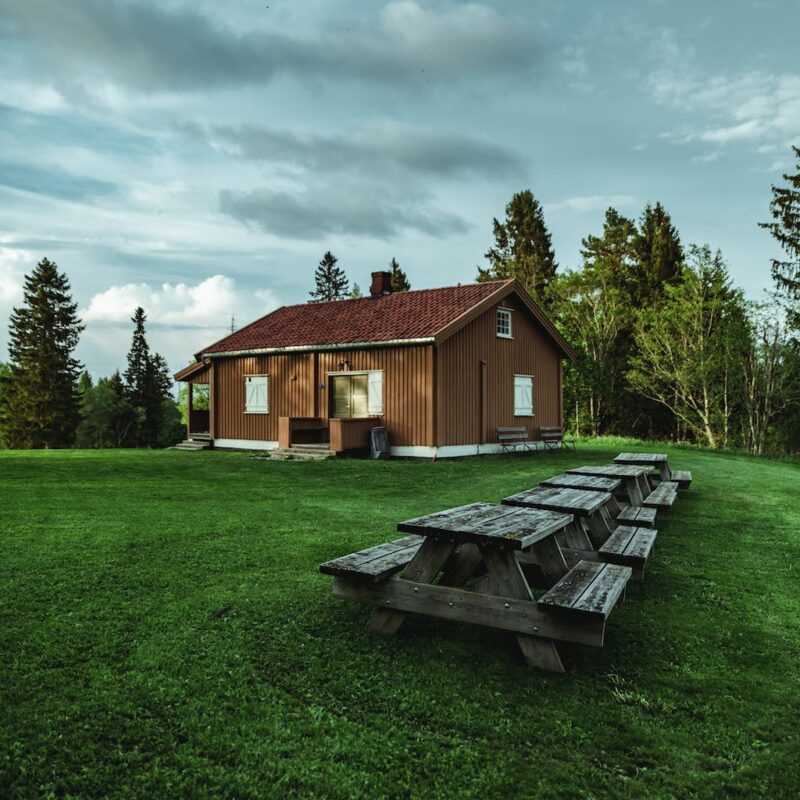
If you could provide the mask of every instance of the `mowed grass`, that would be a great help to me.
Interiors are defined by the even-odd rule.
[[[331,579],[317,572],[322,561],[392,538],[397,520],[471,501],[496,501],[574,465],[608,462],[621,447],[586,443],[570,453],[428,463],[343,460],[313,463],[271,463],[245,454],[162,452],[0,452],[0,797],[428,798],[797,797],[800,747],[800,470],[796,465],[685,449],[671,450],[672,465],[693,470],[695,482],[658,526],[660,532],[644,585],[634,585],[609,620],[605,648],[564,647],[569,674],[558,676],[524,668],[512,637],[482,628],[416,619],[391,640],[376,639],[365,630],[369,608],[331,597]]]

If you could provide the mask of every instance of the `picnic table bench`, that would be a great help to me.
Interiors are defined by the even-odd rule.
[[[581,561],[569,568],[556,538],[572,521],[572,515],[552,511],[476,503],[401,522],[397,529],[412,535],[321,564],[320,571],[334,576],[333,595],[377,606],[368,624],[371,630],[388,635],[396,634],[410,613],[472,623],[514,632],[527,664],[558,672],[565,671],[555,642],[561,641],[596,646],[603,645],[606,619],[622,596],[633,570],[622,564]],[[547,589],[536,601],[518,556],[533,553],[541,566]]]
[[[615,464],[646,466],[657,470],[662,481],[672,481],[678,483],[679,488],[688,489],[692,481],[691,471],[682,471],[672,470],[669,464],[667,455],[662,453],[620,453],[614,460]]]

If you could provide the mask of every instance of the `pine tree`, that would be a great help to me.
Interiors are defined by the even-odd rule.
[[[493,231],[496,245],[486,252],[485,257],[490,263],[487,269],[479,268],[477,280],[482,281],[517,278],[532,296],[541,301],[544,297],[547,286],[556,273],[557,267],[550,234],[545,225],[542,208],[530,190],[525,190],[514,195],[506,208],[506,218],[504,223],[493,219]]]
[[[133,317],[134,329],[131,347],[127,356],[128,366],[124,374],[125,396],[137,412],[136,443],[140,446],[152,447],[157,446],[164,408],[164,401],[170,398],[172,381],[165,359],[157,353],[151,355],[146,338],[145,328],[146,314],[142,308],[138,306]]]
[[[634,301],[640,306],[648,304],[663,296],[666,285],[680,282],[683,267],[684,255],[678,232],[671,220],[670,216],[659,201],[655,206],[647,205],[640,219],[637,244],[638,264],[636,280],[637,284],[633,291]]]
[[[363,293],[358,283],[354,283],[350,292],[350,297],[354,299],[363,297]]]
[[[800,330],[800,147],[793,147],[794,154],[798,159],[797,173],[793,175],[787,174],[782,175],[789,185],[784,187],[772,186],[772,200],[770,204],[770,211],[774,221],[770,223],[760,223],[760,226],[768,230],[779,244],[787,256],[786,260],[772,259],[772,276],[779,292],[787,302],[787,322],[794,330]]]
[[[401,269],[397,260],[393,257],[390,263],[391,279],[391,284],[393,291],[397,292],[408,291],[412,288],[405,272]]]
[[[349,294],[349,283],[343,270],[336,266],[338,260],[330,251],[326,251],[315,272],[315,290],[309,293],[312,299],[308,302],[322,302],[343,299]]]
[[[72,355],[84,327],[77,316],[77,304],[72,301],[69,281],[65,274],[59,272],[55,263],[44,258],[25,279],[23,307],[13,309],[9,326],[11,374],[6,380],[0,419],[4,439],[9,447],[30,448],[66,447],[72,443],[79,420],[79,402],[77,383],[82,366]]]

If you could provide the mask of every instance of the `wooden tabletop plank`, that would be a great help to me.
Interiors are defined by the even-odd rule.
[[[575,488],[594,491],[613,492],[621,485],[623,479],[594,475],[574,474],[566,473],[541,481],[541,486],[545,486],[559,488]]]
[[[635,478],[643,474],[651,473],[651,469],[647,466],[625,465],[619,464],[617,465],[602,465],[584,466],[567,470],[568,474],[592,475],[613,478]]]
[[[572,515],[545,510],[528,508],[520,508],[482,503],[475,503],[400,522],[397,527],[398,531],[429,536],[445,536],[461,541],[488,544],[510,549],[523,549],[562,530],[573,521]]]
[[[656,464],[666,462],[668,458],[667,454],[659,453],[622,453],[613,459],[615,463],[626,464],[624,463],[635,464]]]
[[[507,505],[512,505],[543,509],[581,515],[583,516],[593,514],[610,501],[612,497],[611,493],[588,490],[564,488],[538,487],[504,498],[502,502]]]

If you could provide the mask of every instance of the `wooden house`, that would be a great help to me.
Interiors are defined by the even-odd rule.
[[[282,307],[197,352],[196,362],[175,374],[176,380],[190,383],[189,436],[206,435],[217,448],[269,450],[310,442],[326,442],[334,453],[367,448],[371,427],[387,427],[393,455],[427,457],[463,456],[501,451],[496,428],[506,426],[525,427],[531,440],[537,440],[539,427],[562,426],[562,361],[576,357],[574,351],[518,282],[510,280],[392,293],[388,272],[373,273],[369,297]],[[200,412],[191,406],[193,384],[209,385],[209,410]]]

